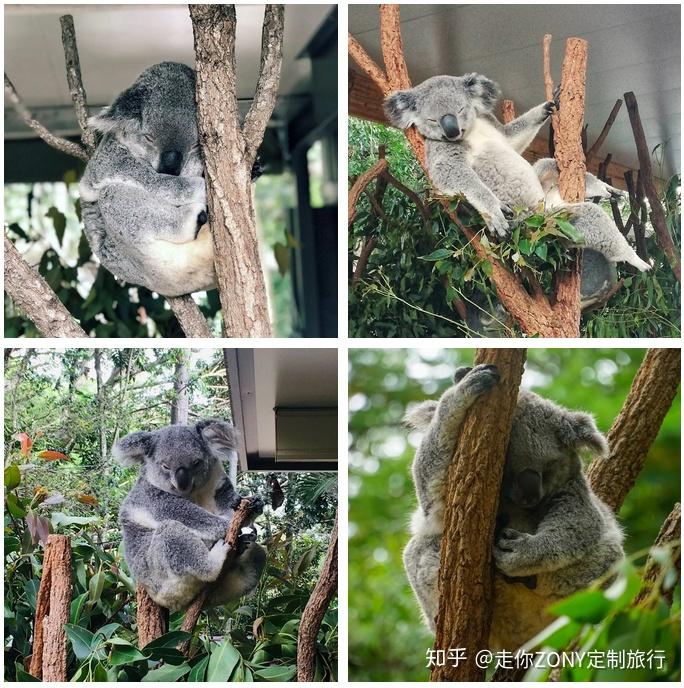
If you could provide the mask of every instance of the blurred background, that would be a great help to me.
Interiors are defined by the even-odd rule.
[[[427,681],[425,651],[433,645],[433,637],[424,626],[403,569],[401,553],[409,537],[409,519],[417,503],[409,470],[419,435],[409,433],[400,423],[408,404],[440,396],[449,385],[455,366],[472,365],[475,349],[448,350],[432,348],[409,349],[349,349],[349,629],[349,679],[355,681]],[[644,354],[644,349],[529,349],[522,385],[569,408],[592,412],[602,432],[607,432],[621,408]],[[625,548],[628,554],[649,547],[680,494],[680,415],[681,393],[678,393],[643,468],[618,517],[626,532]]]

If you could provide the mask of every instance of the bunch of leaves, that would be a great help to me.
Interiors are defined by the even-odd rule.
[[[644,582],[632,563],[633,557],[618,564],[615,576],[610,584],[602,589],[598,583],[552,605],[549,610],[558,619],[525,645],[523,649],[544,653],[577,653],[585,658],[575,666],[563,667],[557,680],[578,682],[629,681],[681,681],[681,642],[680,633],[681,609],[681,587],[678,566],[678,545],[654,548],[650,555],[660,564],[660,572],[655,584],[644,600],[637,599]],[[549,678],[551,667],[529,669],[525,677],[526,681],[542,681]],[[592,667],[589,653],[595,653],[601,661]]]

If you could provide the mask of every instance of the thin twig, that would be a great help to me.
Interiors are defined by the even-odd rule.
[[[213,337],[206,320],[190,294],[176,297],[165,297],[169,305],[173,311],[186,337],[193,338],[209,338]]]
[[[88,154],[84,147],[79,144],[53,134],[33,117],[31,113],[21,100],[13,84],[6,73],[4,76],[5,94],[12,105],[15,111],[25,124],[35,131],[42,140],[52,147],[66,154],[80,159],[87,162],[89,158]]]
[[[597,154],[605,140],[612,126],[623,103],[622,99],[617,99],[616,102],[611,111],[608,118],[595,142],[589,149],[586,154],[587,160],[593,155]]]
[[[357,178],[349,192],[348,197],[348,226],[351,226],[356,216],[356,205],[363,190],[376,178],[386,171],[388,164],[386,159],[381,159],[368,170]]]
[[[73,17],[69,15],[65,15],[60,18],[62,33],[62,42],[64,50],[67,79],[77,120],[82,132],[82,141],[89,156],[93,155],[96,145],[96,138],[95,131],[88,124],[89,112],[85,90],[83,85]]]

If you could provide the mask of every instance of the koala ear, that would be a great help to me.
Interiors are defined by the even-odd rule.
[[[601,457],[606,457],[609,453],[609,447],[606,438],[598,429],[592,416],[586,413],[578,412],[571,412],[569,420],[569,431],[564,440],[570,445],[577,449],[588,449],[594,452]]]
[[[150,456],[153,450],[154,444],[154,434],[142,431],[133,433],[117,441],[112,448],[112,457],[119,463],[124,466],[131,466],[144,463],[146,457]]]
[[[438,402],[434,400],[429,400],[411,407],[406,413],[403,420],[406,425],[411,428],[420,431],[424,431],[429,427],[437,407]]]
[[[491,111],[502,94],[498,84],[484,76],[476,73],[471,73],[463,76],[464,84],[466,91],[475,102],[480,104],[482,110],[487,111]]]
[[[88,124],[97,131],[105,133],[115,130],[138,128],[142,125],[142,112],[143,104],[147,94],[145,87],[138,84],[134,84],[121,93],[110,106],[103,108],[99,114],[89,118]]]
[[[220,460],[229,458],[232,452],[236,451],[237,445],[237,432],[231,424],[218,419],[207,419],[196,424],[195,428],[205,442],[212,454]]]
[[[390,124],[400,129],[406,129],[414,123],[417,112],[417,99],[414,90],[406,90],[402,91],[395,91],[385,98],[384,103],[384,110]]]

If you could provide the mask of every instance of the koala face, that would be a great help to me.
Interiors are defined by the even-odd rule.
[[[461,77],[439,76],[431,78],[411,89],[392,93],[385,100],[385,112],[391,124],[402,129],[414,125],[425,138],[440,141],[461,141],[469,131],[478,115],[491,112],[500,95],[500,89],[496,83],[479,74],[471,73]]]
[[[213,419],[200,422],[194,426],[171,426],[152,432],[136,432],[121,439],[114,446],[112,452],[115,459],[123,465],[129,466],[138,463],[142,465],[141,474],[153,485],[159,489],[180,496],[187,497],[202,487],[211,479],[216,463],[227,458],[236,447],[236,433],[231,425],[222,421]]]
[[[201,176],[203,172],[196,119],[195,90],[195,73],[191,68],[179,63],[165,62],[153,66],[144,71],[132,85],[118,96],[111,106],[104,108],[100,114],[90,119],[89,123],[100,132],[112,132],[120,143],[131,151],[134,156],[149,163],[157,172],[170,175]]]
[[[581,474],[582,467],[578,452],[582,449],[589,449],[600,455],[606,455],[608,451],[606,439],[598,430],[592,417],[586,413],[569,411],[529,391],[521,391],[513,423],[504,472],[503,494],[515,504],[524,508],[534,508],[547,497],[557,493],[567,482]]]

